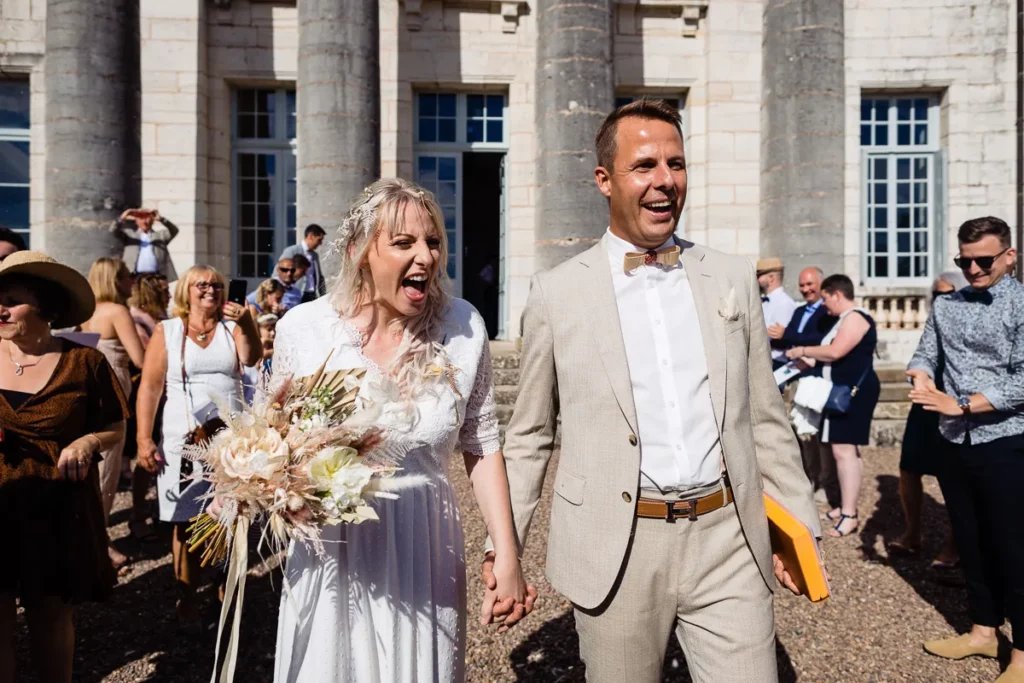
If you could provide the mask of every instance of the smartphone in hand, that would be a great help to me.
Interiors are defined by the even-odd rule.
[[[247,280],[242,279],[231,279],[229,285],[227,300],[242,306],[246,306],[246,297],[248,286]]]

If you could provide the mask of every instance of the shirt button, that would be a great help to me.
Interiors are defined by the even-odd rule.
[[[625,502],[630,503],[632,499],[631,495],[627,492],[622,492],[622,498]]]
[[[628,438],[628,440],[631,446],[635,446],[638,444],[638,440],[635,434],[630,434]]]

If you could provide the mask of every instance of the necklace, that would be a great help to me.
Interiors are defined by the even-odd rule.
[[[217,323],[214,323],[210,328],[204,331],[195,329],[190,324],[188,329],[196,334],[196,339],[200,342],[204,342],[208,339],[208,334],[213,330]]]
[[[18,376],[22,376],[26,367],[33,367],[37,365],[41,362],[42,358],[37,359],[35,363],[26,364],[20,363],[13,359],[13,355],[9,344],[8,347],[8,355],[11,362],[15,367],[15,374]]]

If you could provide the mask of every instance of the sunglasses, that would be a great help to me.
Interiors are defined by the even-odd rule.
[[[282,273],[294,273],[296,270],[296,268],[286,268],[278,267],[278,271]]]
[[[955,265],[962,270],[969,270],[975,262],[981,270],[989,270],[993,267],[995,260],[1007,252],[1009,247],[993,256],[969,257],[958,256],[953,259]]]
[[[224,290],[224,285],[219,283],[215,283],[201,281],[193,283],[197,290],[201,292],[205,292],[211,289],[218,292]]]

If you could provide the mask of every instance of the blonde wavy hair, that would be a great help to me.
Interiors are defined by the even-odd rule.
[[[184,320],[188,319],[190,311],[189,292],[193,283],[200,281],[217,282],[222,286],[220,293],[220,302],[216,318],[221,318],[226,295],[226,282],[223,276],[211,265],[196,265],[191,267],[182,274],[176,285],[173,297],[173,316]]]
[[[156,320],[166,317],[166,304],[163,291],[160,285],[161,279],[159,275],[152,273],[145,273],[137,276],[128,305],[146,313]]]
[[[130,276],[130,271],[120,258],[114,257],[102,257],[95,260],[90,268],[88,276],[88,281],[95,297],[96,303],[109,302],[125,305],[127,300],[118,289],[117,284],[119,279]]]
[[[255,299],[257,304],[262,311],[267,312],[267,303],[268,297],[277,294],[284,295],[286,290],[282,283],[272,278],[260,282],[257,288]]]
[[[448,363],[441,337],[443,317],[451,302],[446,265],[448,246],[442,211],[432,193],[409,181],[396,178],[375,181],[352,203],[332,248],[339,256],[341,263],[340,271],[330,284],[330,302],[342,318],[353,318],[372,299],[372,285],[365,263],[369,251],[384,231],[390,236],[398,235],[403,228],[405,211],[411,206],[418,207],[428,218],[439,241],[440,258],[435,264],[435,272],[429,281],[424,310],[415,316],[396,319],[393,324],[403,336],[394,359],[388,369],[400,390],[408,395],[436,380]]]

